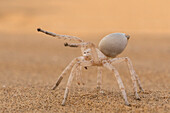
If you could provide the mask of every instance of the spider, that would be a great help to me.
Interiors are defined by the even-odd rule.
[[[80,76],[82,67],[88,68],[86,67],[91,66],[97,66],[98,70],[97,81],[97,89],[101,89],[102,81],[102,72],[101,68],[104,67],[108,69],[113,72],[115,76],[117,81],[126,105],[130,106],[127,97],[123,83],[117,70],[112,64],[117,64],[124,61],[126,62],[131,75],[131,77],[133,84],[133,88],[136,100],[140,100],[140,98],[137,92],[137,84],[139,88],[139,90],[144,92],[143,88],[142,88],[140,80],[133,67],[131,61],[128,57],[116,58],[116,56],[122,52],[125,48],[127,44],[130,37],[130,36],[124,33],[112,33],[106,36],[101,40],[99,44],[99,48],[95,47],[95,45],[94,44],[90,42],[86,42],[79,38],[74,36],[62,35],[57,34],[43,30],[39,28],[36,30],[51,36],[56,37],[60,39],[66,39],[78,41],[80,43],[66,43],[63,45],[70,47],[77,47],[81,48],[82,56],[73,59],[70,64],[66,67],[59,77],[54,87],[53,86],[53,90],[55,90],[61,82],[65,74],[70,70],[72,70],[71,71],[66,87],[64,95],[64,100],[63,98],[62,105],[64,106],[68,96],[69,89],[73,80],[74,76]]]

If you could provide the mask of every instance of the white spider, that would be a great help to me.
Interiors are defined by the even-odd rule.
[[[130,37],[130,36],[123,33],[113,33],[106,36],[100,41],[99,45],[99,49],[95,47],[95,45],[94,44],[90,42],[86,42],[77,37],[65,35],[60,35],[46,31],[43,30],[39,28],[37,30],[44,33],[60,39],[66,39],[78,41],[80,43],[69,43],[71,44],[66,43],[64,44],[65,46],[74,47],[79,47],[81,48],[82,56],[75,58],[64,70],[59,77],[54,87],[53,86],[53,90],[56,89],[62,80],[64,75],[72,68],[71,73],[69,77],[65,91],[64,98],[62,102],[62,105],[65,105],[65,101],[66,101],[71,83],[73,79],[74,75],[79,76],[80,76],[81,72],[81,68],[83,67],[87,68],[89,66],[98,66],[97,86],[98,89],[101,89],[101,84],[102,80],[101,69],[102,66],[105,67],[110,70],[114,73],[117,80],[118,84],[123,96],[126,105],[130,105],[128,101],[123,83],[118,72],[112,64],[116,64],[124,61],[126,62],[130,71],[131,77],[133,83],[133,87],[135,95],[136,100],[140,100],[140,98],[137,92],[137,85],[138,85],[140,90],[143,91],[144,91],[142,87],[138,76],[133,68],[131,61],[128,57],[116,58],[115,57],[122,52],[125,48]]]

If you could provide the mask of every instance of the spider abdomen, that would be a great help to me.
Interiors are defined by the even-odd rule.
[[[125,48],[127,44],[129,36],[124,33],[114,33],[110,34],[106,36],[100,41],[99,46],[100,51],[104,54],[109,57],[115,57],[122,52]]]

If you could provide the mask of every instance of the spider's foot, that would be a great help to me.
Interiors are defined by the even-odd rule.
[[[98,86],[96,89],[97,91],[98,92],[102,94],[104,94],[104,92],[101,88],[101,87]]]
[[[97,86],[96,89],[97,92],[100,92],[101,91],[101,87]]]
[[[137,93],[136,91],[135,98],[137,100],[141,100],[138,94]]]
[[[60,104],[63,106],[65,106],[65,103]]]
[[[137,100],[141,100],[140,97],[136,97],[135,99]]]
[[[61,105],[64,106],[65,106],[65,100],[63,100]]]
[[[130,107],[132,105],[128,103],[130,102],[125,102],[125,105]]]
[[[55,85],[56,86],[52,87],[52,90],[55,90],[57,86]]]

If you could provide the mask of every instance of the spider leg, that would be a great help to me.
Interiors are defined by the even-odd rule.
[[[65,40],[66,39],[73,40],[81,42],[85,42],[83,40],[77,37],[73,36],[65,35],[61,35],[57,34],[47,31],[44,30],[40,28],[37,28],[37,31],[40,32],[44,33],[51,36],[55,37],[59,39],[64,39]]]
[[[73,78],[75,74],[74,75],[74,71],[76,71],[76,69],[78,65],[79,64],[75,64],[72,69],[71,72],[70,76],[69,77],[65,91],[64,96],[64,98],[62,102],[63,107],[65,104],[66,99],[67,100],[69,89],[71,85]]]
[[[110,60],[112,64],[116,64],[124,61],[127,63],[128,67],[129,71],[130,69],[131,78],[133,83],[133,87],[135,88],[133,88],[135,93],[136,99],[138,99],[139,101],[140,97],[138,96],[137,89],[137,83],[138,85],[140,90],[143,91],[144,91],[141,85],[141,84],[140,80],[138,76],[133,68],[133,66],[131,61],[128,57],[124,57],[122,58],[115,58]]]
[[[98,69],[97,80],[97,89],[101,90],[99,89],[101,89],[102,81],[102,67],[99,67],[98,65]]]
[[[81,76],[82,74],[82,66],[78,66],[76,69],[75,73],[78,86],[79,85],[80,85],[81,82],[84,86],[84,83]]]
[[[75,65],[79,58],[80,59],[82,57],[78,57],[73,60],[72,61],[64,70],[59,77],[55,85],[52,89],[55,90],[59,84],[60,84],[62,80],[64,75]]]
[[[127,97],[123,83],[117,70],[109,63],[105,60],[103,63],[103,66],[107,68],[113,72],[114,73],[118,83],[120,89],[122,93],[123,97],[125,101],[125,104],[129,106],[130,105],[127,99]]]
[[[111,63],[114,64],[119,63],[123,61],[125,61],[127,64],[130,71],[131,75],[134,75],[137,81],[137,83],[139,87],[139,88],[143,93],[144,91],[141,84],[140,80],[133,67],[131,60],[127,57],[122,57],[124,58],[115,58],[111,60]]]
[[[140,80],[133,67],[131,60],[127,57],[125,59],[127,60],[125,60],[128,65],[128,67],[132,76],[133,74],[137,80],[137,85],[138,83],[139,88],[143,93],[144,91],[141,84]]]
[[[71,73],[69,77],[65,91],[64,96],[64,100],[63,98],[62,105],[64,106],[68,96],[69,89],[71,85],[73,78],[75,74],[74,74],[76,70],[77,67],[80,66],[92,66],[92,63],[89,61],[81,61],[77,63],[73,66],[73,67],[71,71]]]

